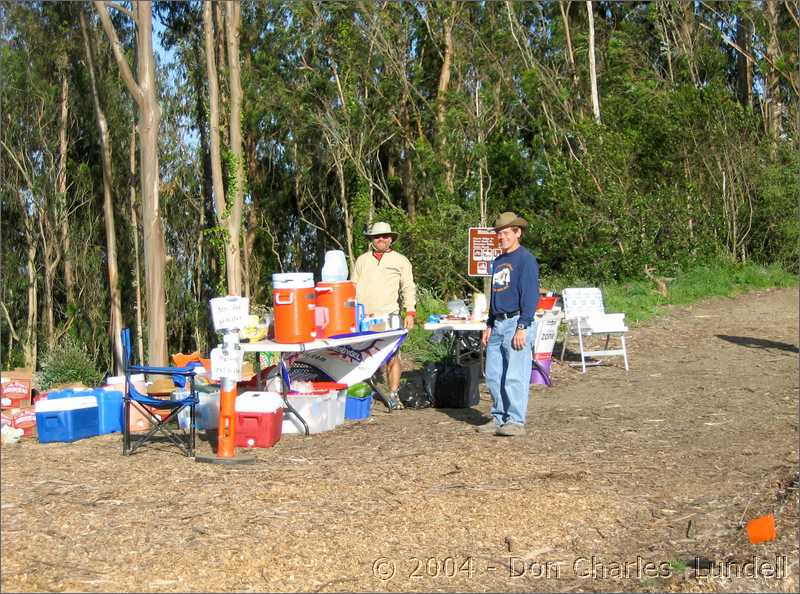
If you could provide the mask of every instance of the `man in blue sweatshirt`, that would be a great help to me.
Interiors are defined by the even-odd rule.
[[[520,242],[523,229],[527,227],[527,222],[512,212],[504,212],[496,219],[494,227],[502,253],[493,262],[490,314],[482,338],[483,345],[487,347],[486,360],[486,383],[493,397],[492,415],[493,421],[482,427],[479,431],[492,431],[499,436],[515,436],[524,435],[532,364],[532,345],[536,335],[535,312],[539,297],[537,260]]]

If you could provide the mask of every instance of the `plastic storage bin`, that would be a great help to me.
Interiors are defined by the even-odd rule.
[[[328,397],[327,403],[328,409],[328,422],[334,427],[343,423],[345,419],[345,415],[346,395],[347,385],[333,382],[310,382],[314,389],[314,393],[322,395],[326,392]]]
[[[328,390],[319,390],[314,392],[306,393],[290,392],[287,396],[288,401],[308,425],[309,433],[313,434],[331,430],[335,427],[335,419],[330,416],[330,398]],[[305,429],[301,421],[287,408],[284,412],[282,430],[282,434],[304,433]]]
[[[40,443],[59,442],[70,442],[99,434],[99,417],[97,400],[96,396],[81,396],[69,398],[58,398],[38,401],[35,406],[38,439]]]
[[[283,420],[283,400],[280,394],[272,392],[260,392],[250,391],[237,396],[235,404],[235,443],[237,447],[246,447],[267,448],[271,447],[280,440]]]
[[[355,397],[348,394],[346,398],[345,413],[345,418],[349,420],[359,420],[367,418],[370,416],[371,409],[373,402],[373,397],[371,394],[366,397]]]

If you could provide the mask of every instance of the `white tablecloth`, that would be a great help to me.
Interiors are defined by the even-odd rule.
[[[272,340],[267,340],[241,344],[241,349],[247,352],[281,352],[281,362],[285,382],[289,383],[288,370],[295,362],[312,366],[330,377],[333,381],[351,386],[372,377],[382,364],[393,356],[407,336],[408,331],[403,329],[380,332],[359,333],[340,338],[327,338],[299,344],[278,343]]]

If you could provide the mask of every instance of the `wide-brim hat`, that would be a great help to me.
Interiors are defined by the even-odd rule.
[[[176,390],[176,386],[171,378],[172,377],[159,375],[160,376],[152,376],[152,382],[147,387],[147,393],[151,395],[154,394],[169,394]]]
[[[494,226],[494,230],[497,231],[510,227],[518,227],[523,229],[527,228],[528,224],[525,220],[520,217],[515,213],[510,211],[508,212],[504,212],[497,217]]]
[[[372,237],[382,235],[390,235],[394,241],[396,240],[399,234],[392,231],[390,224],[383,222],[376,222],[363,234],[368,237]]]

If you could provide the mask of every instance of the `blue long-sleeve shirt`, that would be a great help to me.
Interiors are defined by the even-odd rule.
[[[502,254],[493,261],[492,291],[490,313],[488,322],[489,327],[493,326],[495,314],[500,313],[508,314],[516,311],[520,312],[519,324],[529,327],[533,320],[539,297],[539,272],[537,259],[525,248],[521,246],[512,252]]]

